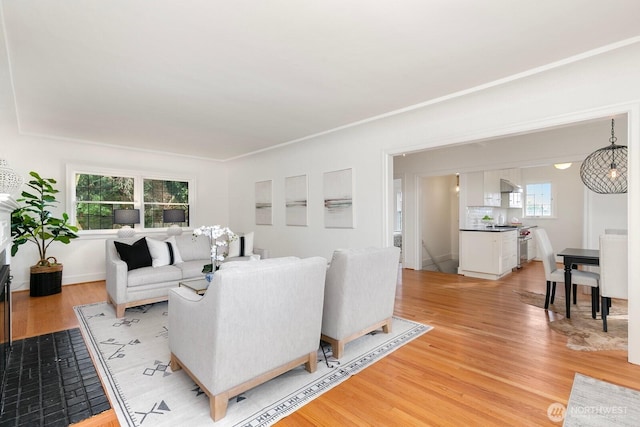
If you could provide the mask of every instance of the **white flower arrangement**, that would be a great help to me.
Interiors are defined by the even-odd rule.
[[[230,242],[234,241],[239,237],[227,227],[223,227],[219,225],[215,225],[211,226],[204,226],[194,229],[193,236],[196,237],[203,235],[208,237],[211,250],[211,266],[205,266],[204,272],[206,270],[213,271],[214,267],[218,267],[220,263],[225,259],[228,253],[224,248],[228,246]]]

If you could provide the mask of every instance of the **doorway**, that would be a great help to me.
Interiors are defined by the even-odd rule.
[[[458,192],[459,188],[457,175],[420,177],[419,188],[421,201],[420,216],[420,234],[422,250],[422,260],[421,269],[453,274],[457,274],[459,259],[459,205]]]

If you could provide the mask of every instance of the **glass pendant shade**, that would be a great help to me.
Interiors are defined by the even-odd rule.
[[[7,161],[3,159],[0,159],[0,194],[14,194],[18,191],[21,186],[23,181],[21,177],[14,172],[8,165]]]
[[[615,144],[617,140],[614,134],[614,121],[612,118],[612,125],[610,142],[609,146],[599,149],[589,155],[582,164],[580,170],[580,175],[583,182],[590,190],[600,194],[614,194],[627,193],[627,179],[628,147]]]

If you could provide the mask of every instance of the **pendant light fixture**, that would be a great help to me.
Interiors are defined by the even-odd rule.
[[[614,130],[615,123],[613,118],[611,121],[611,136],[609,140],[611,144],[608,146],[597,150],[587,157],[582,164],[580,170],[580,175],[583,182],[590,190],[600,194],[618,194],[627,192],[627,156],[628,150],[627,146],[617,145]]]

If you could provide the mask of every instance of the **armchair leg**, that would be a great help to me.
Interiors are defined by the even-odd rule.
[[[227,392],[224,392],[217,395],[212,396],[209,398],[210,404],[210,416],[214,421],[218,421],[223,418],[226,414],[227,406],[228,406],[229,396]]]
[[[179,362],[179,360],[175,357],[173,353],[171,353],[170,358],[170,366],[172,371],[174,372],[180,370],[182,367]]]
[[[383,333],[387,334],[391,332],[392,326],[392,320],[390,317],[382,327]]]
[[[318,357],[317,352],[310,352],[308,361],[305,364],[305,369],[310,373],[314,373],[317,369],[317,361]]]

